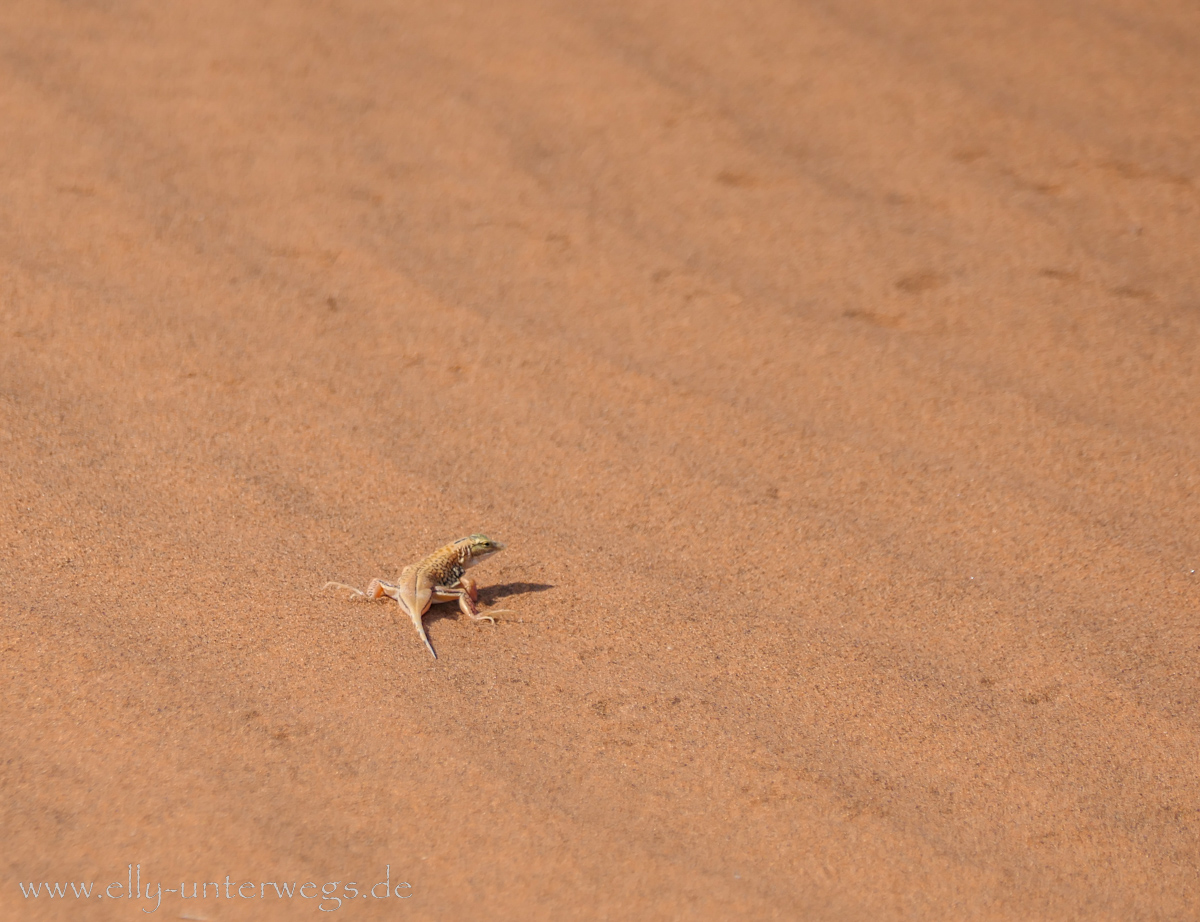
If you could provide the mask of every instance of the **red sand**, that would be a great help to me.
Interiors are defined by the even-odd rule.
[[[359,898],[338,910],[351,919],[1194,919],[1200,900],[1200,286],[1200,10],[1186,1],[684,3],[104,2],[20,2],[0,6],[0,829],[0,914],[9,919],[134,919],[154,903],[125,898],[127,864],[150,883],[221,882],[195,904],[164,892],[164,918],[316,918],[318,899],[276,897],[265,882],[294,881],[410,884],[411,900]],[[491,628],[441,605],[427,617],[436,663],[394,606],[351,604],[321,584],[389,576],[442,542],[476,530],[511,545],[477,571],[489,607],[516,609]],[[97,881],[91,900],[23,897],[19,882]]]

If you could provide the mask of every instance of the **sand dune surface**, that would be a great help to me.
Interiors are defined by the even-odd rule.
[[[332,910],[357,919],[1184,920],[1200,905],[1200,10],[1180,0],[610,2],[425,3],[348,0],[177,3],[26,0],[0,6],[0,849],[0,916],[13,919],[292,919]],[[474,624],[447,603],[426,616],[435,662],[396,605],[353,603],[325,581],[366,586],[455,538],[482,531],[509,546],[473,571],[497,624]],[[94,883],[91,896],[53,895],[53,882]]]

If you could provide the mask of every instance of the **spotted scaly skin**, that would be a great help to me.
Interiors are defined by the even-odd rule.
[[[476,604],[478,595],[476,582],[465,575],[467,569],[505,548],[504,544],[492,540],[485,535],[475,534],[455,541],[440,548],[417,563],[404,568],[395,584],[373,578],[366,592],[344,584],[331,582],[324,586],[351,590],[353,599],[377,600],[385,596],[396,600],[411,619],[418,633],[433,657],[438,658],[423,626],[423,617],[433,603],[457,601],[461,611],[474,621],[496,621],[491,615],[480,614]]]

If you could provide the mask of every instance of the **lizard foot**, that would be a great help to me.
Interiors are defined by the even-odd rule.
[[[483,621],[485,620],[495,624],[496,620],[492,615],[496,613],[516,613],[512,610],[502,609],[492,609],[490,614],[470,614],[468,611],[468,615],[475,621]]]
[[[352,594],[347,598],[350,600],[367,599],[367,595],[361,590],[349,585],[331,581],[323,585],[323,589],[335,588],[338,589],[350,590]]]

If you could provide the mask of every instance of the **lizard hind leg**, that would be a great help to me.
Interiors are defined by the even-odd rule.
[[[365,592],[362,590],[344,583],[330,581],[324,585],[324,589],[332,588],[348,590],[353,594],[349,597],[352,601],[362,599],[373,601],[385,596],[395,599],[398,597],[399,588],[393,584],[377,579],[373,579]]]

